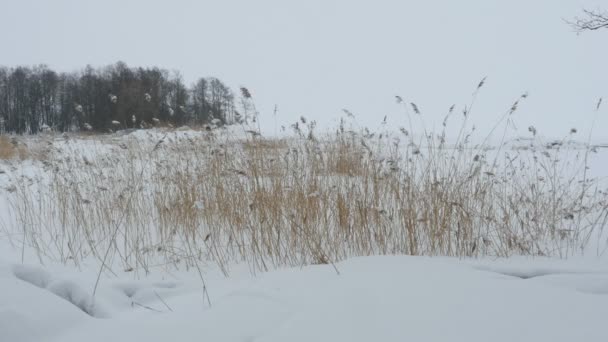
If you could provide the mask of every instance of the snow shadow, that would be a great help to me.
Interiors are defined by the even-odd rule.
[[[40,268],[32,266],[22,265],[15,265],[12,270],[15,277],[23,281],[50,292],[67,301],[88,315],[95,318],[107,318],[108,316],[105,310],[96,305],[94,298],[88,292],[84,290],[74,282],[69,280],[54,280],[51,274]]]
[[[485,272],[489,272],[509,277],[518,278],[524,280],[533,281],[537,280],[543,284],[565,288],[588,294],[597,295],[608,295],[608,270],[604,271],[600,269],[592,270],[587,270],[564,268],[535,268],[495,266],[485,266],[474,266],[475,269]]]
[[[511,277],[514,277],[522,279],[529,279],[546,276],[552,275],[565,274],[585,274],[589,272],[583,272],[571,270],[545,269],[540,268],[538,269],[523,269],[503,267],[479,266],[474,266],[475,269],[482,271],[495,273]]]

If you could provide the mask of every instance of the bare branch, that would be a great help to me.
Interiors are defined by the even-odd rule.
[[[608,28],[608,11],[599,10],[593,10],[583,9],[584,16],[580,17],[578,16],[571,20],[565,20],[565,22],[571,26],[575,31],[579,33],[585,31],[594,31],[603,28]]]

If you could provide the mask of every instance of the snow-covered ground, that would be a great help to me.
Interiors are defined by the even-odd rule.
[[[508,262],[478,261],[416,257],[370,257],[353,259],[336,265],[339,273],[330,265],[278,270],[253,277],[244,272],[225,278],[210,270],[205,274],[211,305],[205,299],[200,281],[191,273],[179,272],[136,279],[127,273],[103,280],[95,298],[90,297],[95,277],[94,272],[81,272],[16,264],[3,260],[0,264],[0,340],[13,342],[26,341],[160,341],[407,341],[607,341],[608,337],[605,320],[608,315],[608,266],[607,262],[532,260],[517,260]]]
[[[104,269],[96,287],[100,263],[94,258],[62,263],[58,260],[46,260],[35,247],[18,245],[20,231],[4,226],[0,233],[0,342],[75,341],[241,341],[245,342],[298,341],[532,341],[608,341],[605,321],[608,316],[608,259],[592,255],[564,260],[546,258],[468,259],[392,256],[358,257],[334,264],[274,269],[268,272],[252,274],[250,265],[230,264],[230,277],[225,277],[217,265],[201,260],[197,269],[174,265],[146,266],[151,272],[113,267]],[[131,134],[110,136],[111,144],[101,143],[95,138],[67,142],[61,137],[38,137],[26,142],[32,146],[51,140],[54,149],[67,157],[87,158],[85,163],[112,163],[111,154],[124,149],[120,145],[145,142],[146,150],[162,138],[172,141],[204,139],[205,133],[184,130],[167,133],[156,131],[138,131]],[[28,160],[20,162],[0,163],[0,216],[2,224],[10,224],[12,210],[5,198],[13,194],[8,187],[17,180],[32,184],[44,183],[44,164]],[[605,178],[606,150],[601,148],[590,161],[592,177]],[[576,148],[566,148],[563,155],[573,154]],[[243,132],[226,132],[237,135]]]

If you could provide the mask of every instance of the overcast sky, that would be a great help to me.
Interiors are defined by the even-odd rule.
[[[217,76],[235,89],[243,84],[249,88],[262,115],[263,125],[270,130],[274,127],[273,108],[278,105],[277,124],[289,124],[301,116],[318,120],[325,128],[342,115],[341,109],[346,108],[355,114],[360,125],[376,128],[386,114],[391,127],[406,126],[404,110],[395,103],[395,94],[419,105],[427,126],[438,126],[451,104],[460,109],[468,102],[480,78],[487,76],[487,82],[479,96],[471,117],[480,131],[487,130],[520,94],[527,91],[530,95],[515,115],[515,123],[523,135],[532,124],[544,135],[563,136],[573,127],[585,132],[590,127],[598,97],[608,97],[608,30],[576,35],[561,19],[576,16],[583,7],[596,8],[604,1],[536,0],[492,1],[488,0],[350,1],[313,0],[299,1],[226,0],[220,1],[173,1],[0,0],[0,66],[44,64],[61,71],[78,70],[87,64],[102,66],[121,60],[132,66],[157,66],[181,71],[188,84],[200,76]],[[594,133],[597,138],[608,139],[608,105],[599,114]]]

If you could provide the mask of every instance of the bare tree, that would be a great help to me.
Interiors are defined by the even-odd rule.
[[[157,123],[161,120],[180,125],[193,121],[200,124],[218,120],[224,124],[233,122],[234,108],[234,96],[231,90],[217,78],[202,78],[191,89],[185,86],[181,75],[177,72],[171,74],[167,70],[156,68],[131,68],[121,61],[113,65],[100,69],[88,66],[82,71],[67,73],[57,73],[45,66],[7,68],[0,66],[0,130],[19,134],[40,132],[45,127],[53,128],[59,131],[80,130],[78,129],[105,131],[116,126],[115,121],[121,127],[133,128],[146,126],[151,123]]]
[[[571,20],[565,20],[575,31],[579,33],[585,31],[591,31],[598,30],[604,28],[608,28],[608,11],[598,10],[600,9],[594,10],[583,9],[583,16],[578,16]]]

